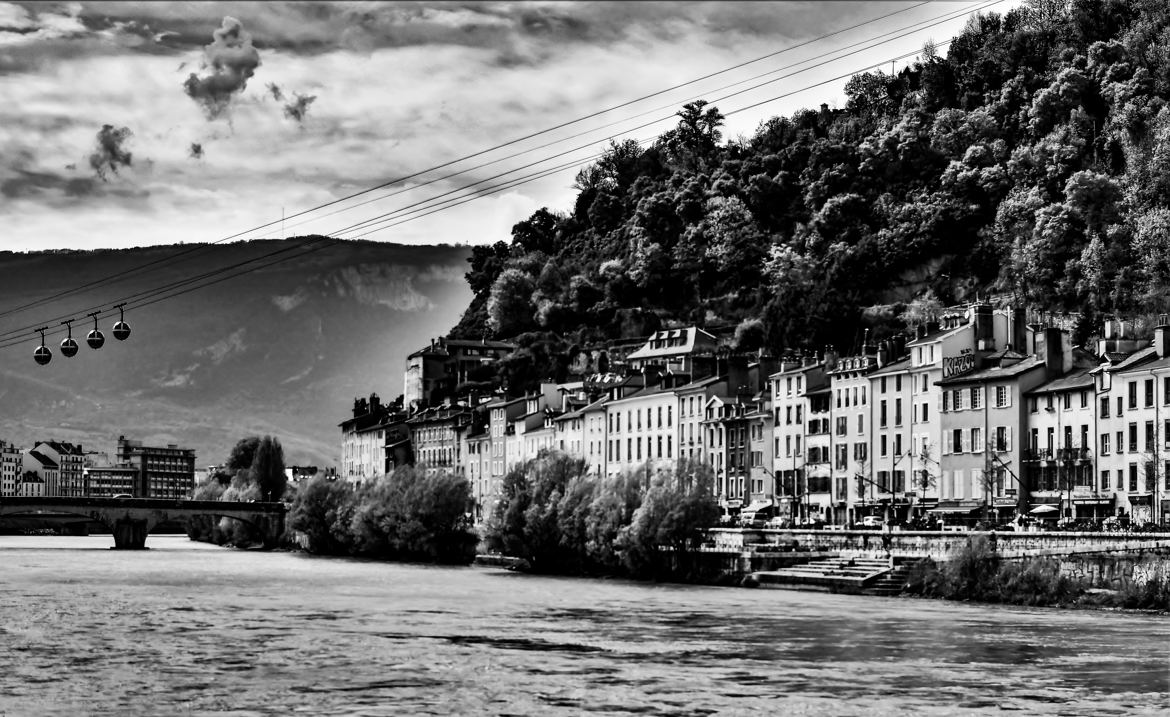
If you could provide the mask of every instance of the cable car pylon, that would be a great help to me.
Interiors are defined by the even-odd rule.
[[[79,349],[77,342],[72,338],[71,329],[71,324],[75,319],[72,318],[59,323],[68,327],[68,337],[62,341],[60,345],[60,349],[63,356],[70,358],[76,355]]]
[[[34,351],[34,359],[36,363],[43,366],[49,363],[52,358],[52,352],[45,345],[44,333],[48,327],[41,327],[33,331],[40,333],[41,343]]]

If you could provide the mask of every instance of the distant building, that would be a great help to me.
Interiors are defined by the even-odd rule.
[[[88,497],[113,497],[119,495],[134,495],[136,485],[140,470],[134,465],[105,465],[101,466],[90,466],[85,468]]]
[[[67,442],[55,441],[37,442],[34,448],[39,453],[53,460],[57,465],[57,484],[52,495],[66,497],[79,497],[88,494],[85,483],[84,464],[85,456],[81,445]]]
[[[174,444],[163,447],[146,447],[139,441],[131,441],[120,435],[117,445],[117,460],[119,464],[133,466],[137,471],[134,489],[131,494],[136,497],[174,499],[189,498],[194,488],[195,454],[193,449],[181,448]]]
[[[22,486],[34,476],[40,480],[41,486],[37,495],[42,496],[54,497],[58,495],[58,487],[60,470],[56,461],[35,449],[24,451],[23,460],[25,469],[22,478]],[[19,495],[26,495],[23,487],[17,491]]]
[[[716,361],[717,337],[697,327],[684,328],[658,331],[651,335],[642,347],[628,354],[625,359],[630,367],[636,369],[654,367],[666,372],[686,374],[696,379],[715,374]]]
[[[0,440],[0,497],[17,496],[17,488],[24,470],[23,465],[23,451],[14,445]]]

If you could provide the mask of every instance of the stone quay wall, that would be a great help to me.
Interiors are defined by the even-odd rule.
[[[888,556],[901,560],[929,558],[941,563],[948,560],[951,552],[976,536],[984,536],[994,540],[998,554],[1004,559],[1053,558],[1060,562],[1061,572],[1088,587],[1115,588],[1126,580],[1142,584],[1153,578],[1170,576],[1170,533],[994,532],[880,531],[715,529],[711,533],[710,551],[724,554],[727,568],[746,573],[770,563],[789,564],[829,556],[879,558]]]

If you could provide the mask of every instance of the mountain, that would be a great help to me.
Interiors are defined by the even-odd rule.
[[[341,446],[337,424],[349,416],[353,398],[376,392],[388,401],[401,393],[405,356],[451,328],[472,297],[464,279],[469,248],[451,246],[411,246],[318,238],[298,238],[217,245],[180,245],[82,252],[0,253],[0,438],[28,447],[36,440],[57,439],[82,443],[85,449],[113,453],[119,435],[154,445],[177,444],[195,449],[199,466],[223,462],[236,441],[248,435],[272,435],[282,440],[287,464],[337,465]],[[165,287],[175,291],[194,286],[182,283],[201,275],[221,282],[139,308],[125,313],[133,332],[125,342],[115,341],[110,328],[117,319],[114,303]],[[59,333],[45,339],[55,356],[47,366],[36,365],[31,354],[40,341],[31,329],[46,324]],[[58,348],[64,333],[57,316],[76,316],[72,334],[82,345],[77,357],[65,358]],[[94,352],[83,339],[94,323],[84,315],[98,305],[105,310],[97,322],[107,337],[104,347]],[[84,286],[77,294],[54,298],[57,293]],[[14,336],[28,341],[8,346]],[[250,267],[260,267],[240,276],[233,275]]]

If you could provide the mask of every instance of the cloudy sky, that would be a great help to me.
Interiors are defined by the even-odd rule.
[[[762,119],[826,103],[840,106],[845,75],[874,65],[903,66],[929,39],[941,45],[960,30],[972,9],[1006,12],[1019,0],[974,2],[578,3],[560,2],[0,3],[0,221],[4,222],[2,249],[119,247],[317,233],[408,243],[484,243],[508,238],[511,225],[538,208],[569,209],[576,168],[611,137],[649,139],[674,124],[673,112],[685,102],[705,97],[727,114],[726,135],[750,135]],[[659,94],[503,147],[495,147],[655,93]],[[499,191],[453,207],[476,188]],[[352,227],[378,216],[384,221]]]

